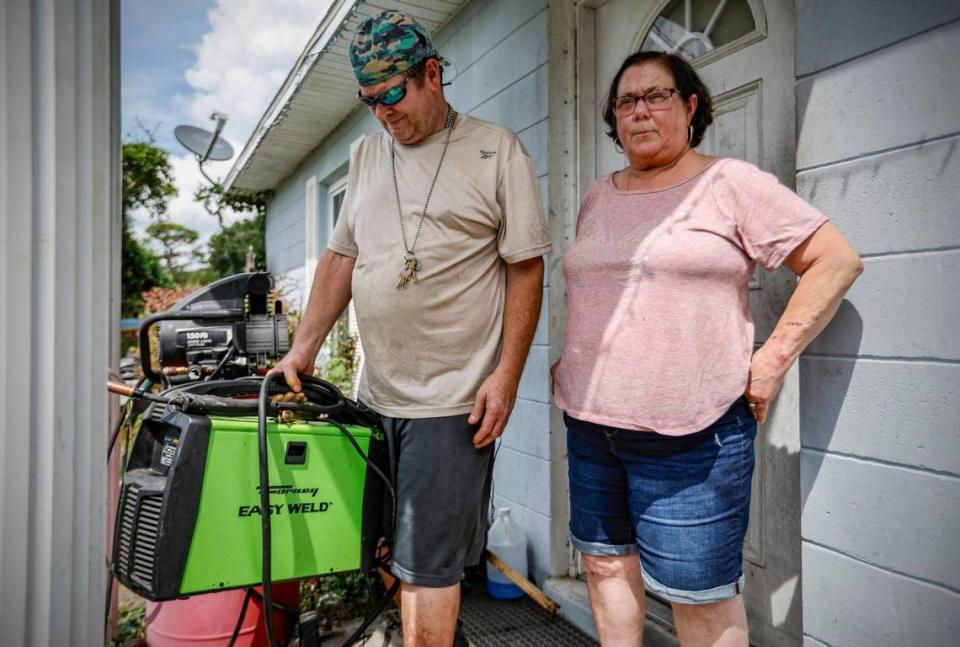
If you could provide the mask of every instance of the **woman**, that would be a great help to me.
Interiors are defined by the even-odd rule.
[[[575,241],[563,259],[569,299],[565,349],[554,373],[556,403],[564,410],[567,427],[571,507],[571,540],[582,554],[594,617],[603,645],[641,645],[644,611],[644,585],[672,602],[679,640],[684,645],[748,645],[743,599],[742,546],[747,524],[756,425],[763,422],[791,364],[834,315],[844,294],[863,269],[857,253],[826,218],[764,172],[743,161],[708,157],[695,151],[712,119],[710,94],[686,61],[674,55],[643,51],[626,58],[613,80],[603,115],[615,145],[625,153],[629,166],[594,183],[582,203]],[[755,354],[747,285],[757,262],[769,270],[785,264],[801,278],[773,333]]]

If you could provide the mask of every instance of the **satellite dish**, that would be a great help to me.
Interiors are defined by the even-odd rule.
[[[206,130],[197,127],[186,125],[177,126],[174,130],[175,137],[183,146],[196,155],[201,174],[214,185],[219,184],[208,176],[204,170],[203,165],[207,160],[221,161],[231,159],[234,153],[232,146],[224,140],[220,139],[220,134],[227,119],[226,114],[215,112],[209,117],[216,122],[216,128],[212,133]]]
[[[223,161],[232,158],[234,153],[232,146],[226,141],[219,138],[218,133],[214,133],[201,128],[188,125],[180,125],[175,128],[174,134],[176,138],[183,146],[203,160]]]

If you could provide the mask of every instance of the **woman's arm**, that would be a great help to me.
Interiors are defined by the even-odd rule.
[[[828,222],[819,228],[793,251],[785,260],[786,265],[800,277],[796,289],[770,337],[753,356],[746,395],[759,423],[765,422],[769,405],[779,392],[788,369],[807,346],[826,326],[836,313],[846,292],[864,269],[858,254],[835,226]]]

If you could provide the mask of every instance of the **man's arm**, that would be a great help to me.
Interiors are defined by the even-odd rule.
[[[327,249],[319,261],[315,273],[307,308],[301,320],[291,349],[284,357],[270,372],[275,373],[281,372],[287,384],[297,393],[302,389],[297,373],[312,374],[316,357],[328,333],[351,300],[351,292],[352,274],[356,259],[332,251]]]
[[[528,352],[536,329],[541,307],[544,269],[543,259],[539,257],[507,265],[505,300],[500,362],[495,370],[484,382],[478,391],[473,409],[468,420],[470,424],[482,423],[473,440],[475,447],[480,448],[492,442],[503,433],[516,399],[518,386]]]

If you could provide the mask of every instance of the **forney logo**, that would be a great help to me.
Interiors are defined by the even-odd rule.
[[[284,504],[277,504],[271,503],[269,507],[271,515],[321,513],[327,511],[333,502],[329,501],[313,501],[311,502],[288,502]],[[299,488],[292,485],[271,485],[268,489],[269,495],[293,495],[298,494],[313,497],[317,496],[319,488],[315,487],[307,487]],[[258,504],[251,505],[240,505],[237,516],[242,517],[258,516],[262,515],[262,507]],[[259,494],[262,488],[257,484],[256,489]]]
[[[319,489],[315,487],[311,488],[298,488],[291,485],[272,485],[267,487],[270,495],[304,494],[307,494],[313,497],[317,496]],[[257,485],[256,489],[258,493],[261,492],[261,486]]]

